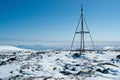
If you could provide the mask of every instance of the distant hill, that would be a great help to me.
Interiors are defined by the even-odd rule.
[[[0,52],[12,52],[16,51],[14,52],[23,51],[29,51],[31,50],[20,48],[12,46],[0,46]]]

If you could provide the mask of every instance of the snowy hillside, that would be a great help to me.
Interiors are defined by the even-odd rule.
[[[29,52],[30,53],[26,55],[25,56],[23,51],[22,53],[24,54],[20,55],[19,54],[15,55],[11,55],[7,54],[8,55],[2,54],[0,56],[0,79],[3,80],[120,80],[120,52],[109,52],[111,51],[99,53],[93,52],[86,52],[82,55],[80,56],[75,52],[70,54],[69,51],[64,51],[60,50],[62,51],[51,51]],[[7,49],[7,50],[12,51],[10,50],[14,51],[25,50],[10,46],[3,47],[2,45],[1,50],[2,51],[3,49],[3,51]]]
[[[31,51],[32,50],[23,49],[12,46],[0,46],[0,52],[16,52],[23,51],[23,52],[27,51]]]

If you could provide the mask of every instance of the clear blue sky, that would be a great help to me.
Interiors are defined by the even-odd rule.
[[[4,44],[6,41],[6,43],[10,41],[38,41],[36,42],[45,41],[70,41],[72,40],[73,34],[77,24],[80,14],[80,9],[81,3],[83,3],[84,9],[84,14],[88,25],[95,41],[119,41],[120,39],[119,34],[120,36],[120,0],[0,0],[0,38],[1,44],[4,40]]]

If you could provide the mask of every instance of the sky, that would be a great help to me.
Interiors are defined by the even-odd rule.
[[[82,5],[83,3],[84,12],[84,16],[86,20],[94,41],[120,41],[120,36],[119,38],[120,30],[120,0],[0,0],[0,44],[48,44],[52,45],[52,43],[57,43],[61,42],[65,43],[70,44],[69,42],[71,42],[80,14],[81,3]]]

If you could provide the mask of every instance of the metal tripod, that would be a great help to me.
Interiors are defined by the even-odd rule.
[[[85,39],[84,38],[85,34],[89,34],[92,44],[94,51],[95,49],[94,44],[92,38],[92,37],[87,24],[84,17],[83,12],[83,8],[81,4],[81,14],[78,22],[77,27],[74,34],[71,46],[70,52],[71,54],[71,51],[79,51],[80,55],[84,52],[85,52]],[[75,38],[77,34],[80,34],[80,49],[78,50],[72,50]],[[84,22],[87,27],[87,31],[84,31]],[[78,28],[81,23],[81,28],[79,32],[78,29]]]

